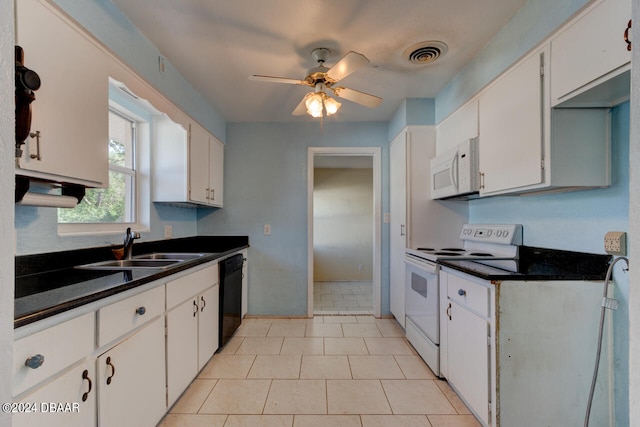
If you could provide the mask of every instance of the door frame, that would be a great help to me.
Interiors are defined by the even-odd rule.
[[[381,156],[382,149],[378,147],[308,147],[308,159],[307,172],[308,176],[307,205],[308,223],[307,227],[308,235],[307,262],[308,278],[308,298],[307,317],[313,317],[314,298],[313,300],[314,274],[313,210],[314,170],[314,157],[319,156],[368,156],[372,157],[373,169],[373,233],[374,237],[372,259],[373,257],[373,313],[378,319],[381,315],[381,288],[382,260],[382,168]]]

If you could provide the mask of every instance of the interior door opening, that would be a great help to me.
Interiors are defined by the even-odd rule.
[[[319,314],[367,314],[380,315],[380,229],[379,225],[380,209],[380,161],[375,148],[337,148],[331,149],[309,148],[309,234],[309,252],[308,315]]]

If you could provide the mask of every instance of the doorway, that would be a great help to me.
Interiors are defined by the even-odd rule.
[[[381,149],[374,147],[365,148],[355,147],[309,147],[308,155],[308,316],[315,314],[372,314],[380,317],[381,271]]]

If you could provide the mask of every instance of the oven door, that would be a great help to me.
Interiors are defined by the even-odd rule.
[[[405,310],[406,318],[412,322],[419,330],[423,334],[436,346],[439,344],[439,294],[438,267],[435,263],[407,254],[405,257],[406,272],[405,277]]]

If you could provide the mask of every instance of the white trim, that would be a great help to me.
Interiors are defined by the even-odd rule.
[[[308,224],[307,228],[308,232],[307,264],[308,268],[308,296],[307,317],[313,317],[313,288],[314,284],[313,253],[313,216],[314,156],[371,156],[373,163],[373,201],[374,213],[373,223],[374,231],[373,260],[373,312],[375,317],[381,317],[381,287],[382,265],[382,164],[381,157],[382,149],[378,147],[309,147],[307,170],[308,177],[307,202]]]

